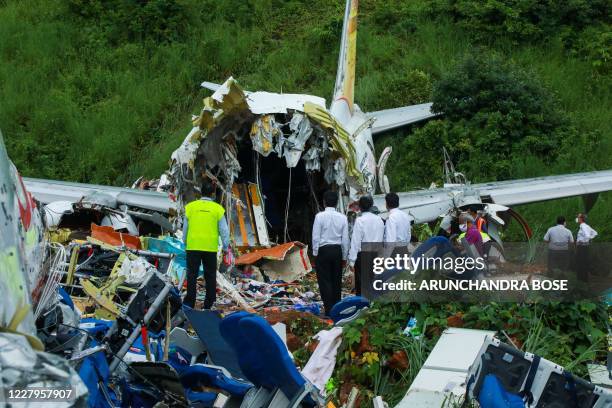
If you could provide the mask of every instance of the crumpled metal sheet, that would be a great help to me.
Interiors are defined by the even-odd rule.
[[[53,389],[72,390],[73,399],[67,401],[55,400],[52,405],[56,407],[86,406],[87,388],[79,376],[70,365],[68,360],[60,356],[49,353],[34,351],[24,336],[10,333],[0,333],[0,383],[5,388],[24,388],[39,387],[47,389]],[[30,404],[27,406],[36,406],[36,404]],[[42,402],[39,406],[46,406]]]
[[[285,113],[289,110],[302,111],[305,103],[311,103],[319,106],[325,108],[326,104],[325,99],[320,97],[302,94],[282,94],[259,91],[260,92],[245,92],[247,95],[247,101],[250,111],[255,114]]]
[[[284,157],[289,168],[295,167],[298,163],[307,141],[311,136],[313,132],[313,128],[308,117],[298,112],[295,112],[292,117],[289,126],[292,133],[288,138],[284,138],[281,150],[278,152],[280,156]]]
[[[284,260],[287,253],[295,248],[304,248],[305,246],[302,242],[294,241],[278,245],[268,248],[256,250],[239,256],[235,261],[235,265],[250,265],[262,259],[280,261]]]
[[[266,158],[273,150],[274,140],[282,136],[282,130],[275,120],[274,115],[263,115],[254,121],[251,127],[250,135],[253,146],[253,149]]]
[[[346,181],[346,163],[343,158],[338,158],[330,165],[326,166],[324,175],[325,179],[328,184],[336,183],[338,185],[343,185]]]
[[[320,161],[321,153],[321,149],[313,145],[303,156],[305,164],[306,171],[314,172],[315,171],[320,171],[321,167],[321,159]]]
[[[129,234],[137,236],[139,235],[138,229],[132,217],[127,214],[115,212],[108,212],[101,221],[101,226],[108,226],[112,227],[115,231],[126,230]]]
[[[45,223],[48,229],[53,230],[57,228],[60,223],[62,218],[64,214],[70,214],[74,212],[72,202],[64,200],[60,201],[55,201],[48,204],[43,207],[44,213]]]
[[[353,182],[355,186],[365,186],[365,182],[356,162],[355,161],[356,155],[355,146],[351,137],[347,131],[332,117],[328,111],[310,103],[305,103],[304,109],[307,116],[328,131],[329,142],[332,149],[336,154],[343,158],[347,175]]]
[[[141,249],[141,241],[137,236],[116,232],[112,227],[104,226],[99,226],[92,223],[91,226],[91,237],[112,246],[125,247],[136,249]]]
[[[101,192],[95,191],[82,198],[81,203],[86,207],[96,207],[103,206],[113,208],[117,208],[118,204],[117,199],[111,195]]]

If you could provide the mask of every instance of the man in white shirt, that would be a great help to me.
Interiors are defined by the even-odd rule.
[[[373,206],[373,199],[370,195],[359,198],[359,206],[362,214],[357,218],[353,227],[350,249],[348,257],[350,268],[354,275],[355,291],[358,296],[361,295],[361,283],[362,273],[372,273],[373,259],[377,252],[367,251],[364,244],[377,243],[382,243],[384,235],[384,224],[381,218],[370,211]]]
[[[549,228],[544,236],[544,240],[548,245],[548,270],[551,274],[555,269],[562,270],[567,270],[569,266],[570,254],[570,245],[574,243],[573,235],[570,230],[566,228],[566,221],[564,216],[559,216],[557,219],[557,225]]]
[[[395,193],[388,193],[385,197],[386,207],[389,214],[384,229],[384,241],[386,245],[389,245],[389,253],[393,252],[393,248],[400,248],[403,250],[407,250],[411,237],[411,217],[405,212],[399,209],[399,196]]]
[[[315,217],[312,233],[312,248],[313,254],[316,258],[315,265],[319,288],[325,311],[325,315],[329,315],[331,309],[341,298],[342,271],[345,266],[349,247],[348,224],[346,216],[336,210],[338,199],[338,192],[328,191],[324,195],[325,210],[318,213]]]
[[[590,260],[590,249],[589,249],[591,241],[599,234],[585,222],[587,219],[586,214],[579,213],[577,216],[575,221],[579,224],[576,240],[576,270],[578,279],[587,283],[591,267]]]

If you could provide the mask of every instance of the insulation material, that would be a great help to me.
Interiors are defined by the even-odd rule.
[[[253,149],[266,158],[273,150],[273,146],[274,140],[279,138],[282,134],[280,127],[276,122],[273,115],[264,115],[253,122],[251,129],[250,135],[253,145]]]
[[[360,186],[364,184],[363,176],[360,172],[358,166],[355,162],[356,153],[354,144],[352,139],[348,132],[332,117],[328,111],[318,106],[312,104],[306,103],[304,107],[306,115],[311,119],[327,130],[331,147],[334,152],[341,157],[347,160],[346,173],[352,179],[354,183]]]
[[[285,139],[282,147],[282,151],[278,153],[286,159],[287,167],[291,168],[296,167],[304,149],[306,142],[310,137],[313,132],[313,129],[310,122],[306,116],[296,112],[292,117],[289,127],[292,133],[289,137]]]
[[[338,185],[343,185],[346,180],[346,167],[345,162],[342,158],[338,158],[338,159],[334,161],[332,165],[326,167],[324,175],[326,182],[330,184],[335,183]]]
[[[304,154],[303,158],[305,162],[305,167],[307,171],[320,171],[321,167],[320,159],[321,153],[321,149],[313,146]]]

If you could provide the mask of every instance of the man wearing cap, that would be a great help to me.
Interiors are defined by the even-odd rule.
[[[590,259],[590,246],[591,242],[598,234],[594,229],[587,224],[587,214],[579,213],[576,218],[576,222],[579,226],[576,239],[576,271],[579,280],[586,282],[588,281],[589,272],[591,268]]]
[[[203,264],[206,294],[204,304],[204,309],[211,309],[216,299],[216,286],[217,258],[219,238],[221,238],[224,255],[228,250],[229,242],[229,229],[224,215],[225,209],[213,200],[215,193],[215,185],[207,179],[201,186],[201,199],[192,201],[185,206],[185,216],[183,220],[183,238],[185,243],[186,253],[187,279],[187,293],[183,303],[191,308],[195,307],[197,287],[197,277],[201,265]]]

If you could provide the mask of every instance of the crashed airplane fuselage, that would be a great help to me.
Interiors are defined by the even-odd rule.
[[[372,134],[432,117],[430,103],[365,114],[354,101],[357,19],[357,1],[348,0],[346,5],[336,81],[331,106],[327,109],[325,99],[308,95],[244,91],[232,77],[221,85],[205,82],[201,85],[215,92],[204,100],[204,107],[199,115],[193,118],[193,128],[182,144],[172,155],[171,168],[168,175],[180,204],[184,204],[195,198],[200,184],[205,177],[215,180],[224,193],[226,207],[231,218],[231,197],[235,192],[234,183],[255,183],[261,199],[265,196],[264,221],[283,239],[307,239],[303,226],[300,236],[290,236],[291,227],[287,225],[288,209],[294,196],[293,214],[301,219],[310,219],[318,209],[318,200],[323,189],[339,190],[342,200],[340,206],[344,208],[361,194],[375,194],[378,177],[381,190],[385,191],[387,183],[376,161]],[[380,126],[374,126],[379,118]]]

